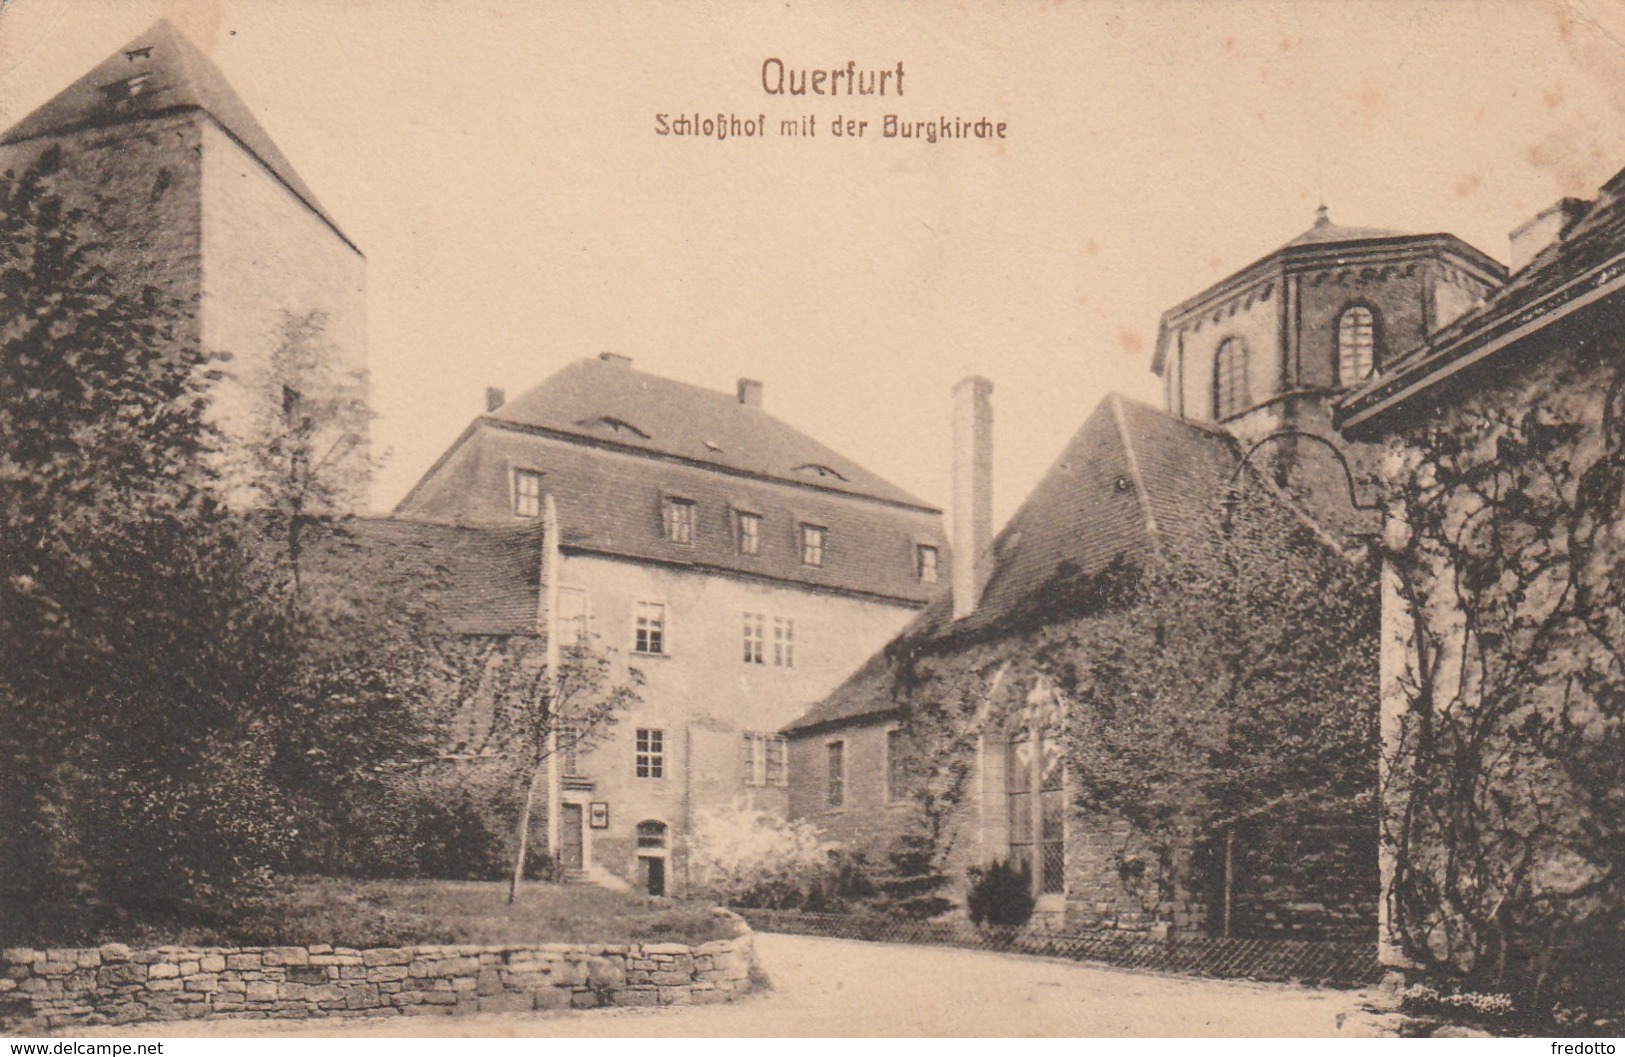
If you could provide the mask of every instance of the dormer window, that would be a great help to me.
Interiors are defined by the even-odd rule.
[[[516,516],[536,518],[542,515],[542,482],[543,474],[537,471],[525,469],[513,469],[513,511]]]
[[[149,88],[152,75],[150,71],[136,74],[130,77],[101,87],[105,102],[111,105],[115,105],[131,100]]]
[[[736,532],[738,551],[740,555],[753,556],[760,554],[762,516],[755,513],[740,511],[736,513]]]
[[[839,480],[844,482],[848,480],[843,474],[833,468],[823,464],[808,463],[796,467],[796,472],[822,478]]]
[[[665,501],[663,511],[664,538],[672,542],[690,546],[694,541],[694,535],[696,515],[696,504],[691,500],[669,497]]]
[[[1375,367],[1376,326],[1372,311],[1367,307],[1356,305],[1343,312],[1338,323],[1338,381],[1341,386],[1353,385],[1370,377]]]
[[[1247,376],[1247,349],[1241,339],[1232,337],[1226,339],[1219,344],[1215,360],[1215,379],[1214,398],[1215,418],[1221,421],[1246,411],[1251,404]]]
[[[579,423],[590,428],[597,429],[620,435],[634,436],[647,441],[651,436],[648,432],[625,420],[611,416],[602,416]]]
[[[918,545],[916,556],[916,568],[918,581],[923,584],[935,584],[938,579],[938,550],[935,546],[927,545]]]
[[[824,563],[827,530],[821,526],[803,523],[800,527],[800,541],[801,561],[803,565],[821,567]]]

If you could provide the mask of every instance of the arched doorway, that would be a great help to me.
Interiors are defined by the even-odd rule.
[[[668,855],[668,827],[664,822],[653,820],[644,820],[637,825],[637,848],[639,885],[651,896],[663,896],[666,892],[666,870]]]

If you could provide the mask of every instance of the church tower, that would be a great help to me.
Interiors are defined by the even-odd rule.
[[[307,396],[278,376],[273,361],[293,321],[307,320],[307,346],[320,350],[320,370],[304,372],[365,407],[367,362],[364,256],[323,207],[211,61],[166,22],[160,21],[0,136],[0,171],[20,172],[50,152],[59,160],[53,184],[69,207],[83,208],[115,280],[136,287],[150,285],[187,307],[187,337],[228,358],[211,397],[211,414],[230,442],[243,440],[263,420],[269,403],[296,403]],[[364,430],[332,439],[347,460],[364,467],[369,443]],[[359,471],[352,487],[355,507],[365,505],[366,477]]]
[[[1181,417],[1214,425],[1236,437],[1244,452],[1259,447],[1251,464],[1272,474],[1293,494],[1308,502],[1313,493],[1347,499],[1347,477],[1331,446],[1359,467],[1360,460],[1331,426],[1332,401],[1476,305],[1506,280],[1506,268],[1480,251],[1449,234],[1414,235],[1334,224],[1323,205],[1309,229],[1271,253],[1163,313],[1152,369],[1162,379],[1166,409]]]

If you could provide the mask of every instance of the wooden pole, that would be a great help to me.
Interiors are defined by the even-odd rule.
[[[542,602],[544,613],[545,656],[547,692],[555,710],[549,724],[546,768],[548,775],[547,826],[547,852],[556,873],[559,867],[561,832],[560,820],[562,789],[560,767],[556,758],[558,749],[557,726],[558,669],[560,661],[560,643],[557,635],[560,561],[559,540],[560,536],[556,504],[552,493],[543,496]]]
[[[1227,939],[1231,934],[1231,921],[1232,899],[1234,869],[1233,858],[1234,832],[1233,827],[1227,827],[1225,842],[1223,909],[1222,934]]]

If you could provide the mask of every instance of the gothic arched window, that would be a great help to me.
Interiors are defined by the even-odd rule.
[[[1370,377],[1375,365],[1376,325],[1372,311],[1368,308],[1356,305],[1345,310],[1339,318],[1338,331],[1338,381],[1341,386],[1351,385]]]
[[[1007,745],[1006,770],[1006,790],[1009,819],[1009,859],[1012,865],[1026,870],[1032,881],[1035,895],[1059,894],[1065,891],[1064,763],[1058,738],[1048,734],[1036,739],[1027,730],[1016,734]]]
[[[1215,417],[1221,421],[1248,409],[1251,403],[1247,380],[1247,349],[1241,339],[1232,337],[1222,341],[1218,347],[1215,363],[1215,382],[1214,397]]]

